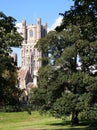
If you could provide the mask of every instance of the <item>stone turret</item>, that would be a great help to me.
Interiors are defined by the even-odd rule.
[[[42,25],[42,37],[45,37],[47,33],[47,23],[44,23],[43,27]]]
[[[37,19],[37,39],[38,41],[41,37],[41,19]]]
[[[27,38],[26,33],[26,20],[23,20],[22,23],[22,35],[24,39],[24,43],[25,43]]]

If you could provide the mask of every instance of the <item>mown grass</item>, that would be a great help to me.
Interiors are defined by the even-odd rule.
[[[57,119],[49,115],[41,115],[37,112],[36,111],[32,112],[32,114],[30,115],[26,112],[16,112],[8,113],[0,112],[0,130],[83,130],[87,127],[85,126],[81,126],[83,125],[79,126],[71,127],[70,124],[69,120],[62,121],[62,119]]]

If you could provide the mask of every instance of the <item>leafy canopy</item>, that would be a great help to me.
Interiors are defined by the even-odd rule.
[[[96,40],[97,34],[97,7],[96,5],[97,1],[95,0],[87,0],[89,1],[83,0],[74,0],[74,6],[72,6],[70,10],[61,15],[63,15],[63,20],[61,26],[57,27],[56,31],[52,31],[48,33],[46,37],[40,40],[37,44],[37,48],[43,51],[43,58],[41,59],[43,62],[43,66],[39,71],[39,77],[38,88],[36,88],[32,95],[32,104],[33,102],[33,98],[35,103],[36,100],[36,105],[38,105],[37,102],[41,102],[39,109],[47,111],[48,110],[55,116],[59,117],[63,117],[65,115],[71,114],[71,121],[72,125],[75,125],[79,123],[79,117],[81,118],[93,120],[97,119],[97,114],[95,114],[97,110],[97,75],[96,71],[97,65],[97,44]]]
[[[12,46],[15,47],[20,46],[23,39],[17,31],[16,26],[15,28],[15,24],[16,20],[12,17],[10,16],[6,16],[3,12],[0,12],[0,104],[4,105],[7,104],[15,104],[17,103],[20,91],[17,87],[16,89],[17,81],[18,83],[17,76],[17,68],[13,59],[10,55],[11,51],[12,52],[11,48]]]

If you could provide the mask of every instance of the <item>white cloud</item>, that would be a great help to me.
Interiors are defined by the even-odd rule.
[[[55,28],[61,24],[63,17],[58,17],[50,28],[46,29],[48,30],[48,32],[55,29]]]
[[[17,23],[16,26],[18,32],[21,33],[22,31],[22,23]]]

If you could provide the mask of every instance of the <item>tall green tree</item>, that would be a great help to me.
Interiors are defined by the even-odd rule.
[[[79,122],[79,116],[81,118],[93,120],[97,120],[97,113],[96,115],[97,107],[97,76],[96,72],[97,64],[97,42],[96,44],[97,30],[96,26],[97,22],[96,9],[95,3],[96,5],[96,1],[92,0],[88,1],[82,0],[83,1],[78,0],[74,0],[74,6],[68,11],[63,14],[63,20],[61,26],[56,28],[57,31],[53,31],[47,34],[47,36],[39,41],[37,44],[38,49],[41,49],[44,55],[43,54],[44,57],[40,60],[44,61],[47,60],[46,64],[39,70],[39,80],[38,84],[39,88],[35,89],[32,96],[32,102],[35,101],[38,103],[41,102],[40,107],[42,110],[50,110],[52,114],[58,117],[64,117],[62,116],[71,114],[72,116],[71,121],[72,125],[77,125]]]
[[[20,46],[23,39],[17,31],[16,26],[15,28],[15,24],[16,20],[12,17],[11,16],[7,16],[2,12],[0,12],[0,104],[4,105],[7,104],[13,104],[17,102],[18,100],[19,93],[20,91],[16,86],[18,80],[17,79],[17,68],[13,59],[10,55],[11,51],[12,53],[11,47],[15,47]]]
[[[96,97],[97,86],[96,88],[97,82],[97,77],[92,73],[92,69],[91,68],[95,66],[96,68],[97,58],[97,44],[94,42],[90,42],[86,40],[82,40],[80,34],[79,28],[75,26],[76,27],[73,27],[69,26],[68,29],[58,33],[54,31],[49,33],[44,39],[40,40],[40,42],[36,45],[40,48],[45,51],[47,49],[44,47],[50,48],[50,52],[48,48],[47,50],[48,56],[42,59],[43,61],[48,58],[48,63],[42,67],[39,71],[39,77],[38,88],[33,92],[32,97],[32,102],[34,101],[35,105],[37,105],[43,110],[50,110],[53,115],[58,117],[62,117],[65,115],[71,114],[72,116],[72,120],[71,118],[72,125],[77,124],[78,124],[79,119],[79,114],[84,118],[89,118],[93,119],[94,118],[96,119],[97,117],[92,114],[90,116],[86,117],[86,113],[90,114],[89,110],[93,112],[94,113],[96,113],[96,101],[97,95]],[[47,41],[45,45],[44,43],[45,39],[47,40]],[[80,63],[77,62],[80,60]]]

